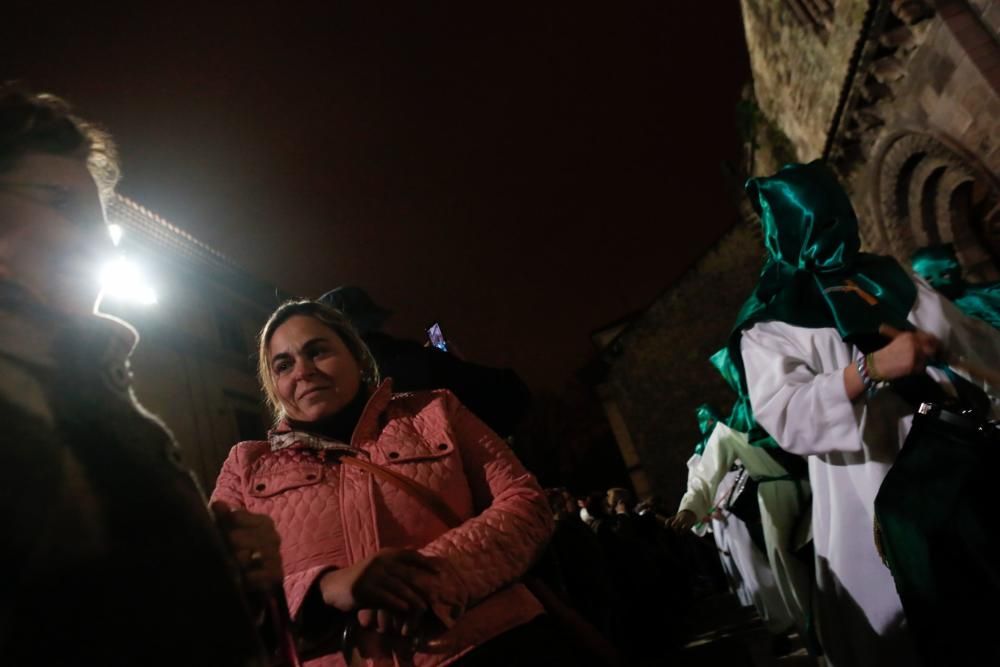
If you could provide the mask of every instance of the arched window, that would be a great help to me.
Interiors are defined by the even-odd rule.
[[[875,162],[874,173],[876,184],[875,199],[879,230],[894,255],[905,263],[916,249],[930,244],[953,243],[966,275],[973,281],[1000,280],[1000,183],[972,158],[966,158],[931,136],[913,133],[900,135],[890,142]]]

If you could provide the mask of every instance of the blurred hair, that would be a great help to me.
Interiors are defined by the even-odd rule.
[[[585,501],[585,507],[590,515],[595,518],[604,517],[608,515],[608,510],[606,498],[606,494],[599,492],[594,492],[589,494]]]
[[[22,156],[29,153],[45,153],[60,156],[77,157],[85,162],[98,187],[102,200],[107,200],[119,180],[120,172],[116,148],[109,134],[99,127],[73,114],[70,105],[54,95],[28,92],[15,83],[0,84],[0,172],[10,170]]]
[[[611,510],[614,510],[619,503],[624,503],[627,510],[631,510],[634,503],[632,493],[627,489],[620,487],[609,488],[607,494],[608,504]]]
[[[258,336],[258,377],[275,421],[280,421],[284,416],[284,411],[279,398],[269,359],[268,349],[271,339],[278,327],[294,316],[304,316],[313,318],[336,333],[343,342],[362,370],[362,382],[369,391],[374,389],[380,381],[380,373],[374,357],[346,316],[340,311],[325,303],[311,300],[290,300],[280,305],[270,317]]]

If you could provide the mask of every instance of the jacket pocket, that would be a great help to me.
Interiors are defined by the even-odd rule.
[[[391,442],[379,443],[378,447],[386,464],[393,464],[418,461],[432,461],[438,459],[443,459],[453,454],[455,450],[454,444],[444,440],[429,442],[422,439],[416,442],[398,443]]]
[[[262,498],[270,497],[292,489],[315,485],[322,481],[324,474],[324,465],[317,463],[299,463],[292,466],[253,472],[248,479],[248,494],[253,497]]]

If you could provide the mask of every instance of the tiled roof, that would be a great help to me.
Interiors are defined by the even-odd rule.
[[[171,259],[181,260],[202,275],[225,284],[265,308],[269,308],[287,297],[278,289],[248,272],[230,258],[154,212],[124,196],[116,194],[107,204],[108,223],[121,225],[129,241],[155,250],[166,251]]]

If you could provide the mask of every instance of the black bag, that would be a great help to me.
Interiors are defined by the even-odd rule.
[[[758,483],[749,476],[744,468],[740,473],[726,504],[727,510],[748,524],[761,523],[761,518],[758,499]]]
[[[746,470],[742,469],[725,504],[725,509],[745,523],[753,543],[764,556],[768,553],[764,536],[758,498],[758,483],[747,474]]]
[[[1000,594],[1000,517],[996,504],[996,474],[1000,467],[1000,429],[983,421],[927,403],[920,406],[902,451],[886,477],[875,500],[876,543],[893,575],[915,643],[929,665],[1000,665],[1000,645],[995,640],[996,615],[992,611]]]

